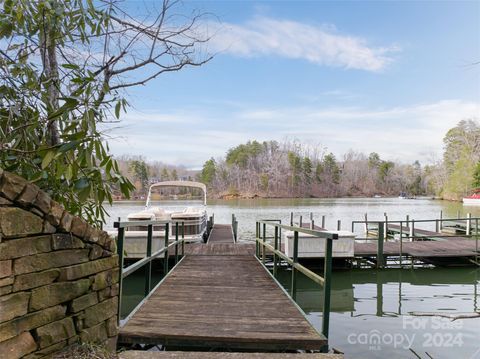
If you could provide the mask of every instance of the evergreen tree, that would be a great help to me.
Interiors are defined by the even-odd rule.
[[[199,176],[199,181],[207,185],[212,183],[213,179],[215,178],[216,170],[216,163],[215,161],[212,157],[210,160],[206,161]]]

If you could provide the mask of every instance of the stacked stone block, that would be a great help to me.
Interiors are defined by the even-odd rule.
[[[114,240],[106,232],[92,227],[79,217],[73,216],[36,186],[17,176],[0,169],[0,358],[39,358],[50,355],[75,342],[92,342],[114,347],[117,333],[118,291],[119,268]]]

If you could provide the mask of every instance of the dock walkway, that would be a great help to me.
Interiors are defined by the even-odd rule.
[[[223,224],[215,224],[213,227],[208,239],[207,244],[228,243],[234,243],[234,239],[233,234],[232,227],[231,225]]]
[[[200,347],[242,350],[267,351],[303,350],[319,350],[327,343],[327,339],[316,331],[306,319],[301,311],[273,279],[262,265],[251,253],[251,244],[234,243],[231,225],[215,225],[207,244],[199,244],[196,252],[191,250],[167,276],[141,307],[120,330],[118,339],[120,343],[150,344],[180,347]]]

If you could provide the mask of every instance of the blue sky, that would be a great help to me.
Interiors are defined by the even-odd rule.
[[[200,68],[191,68],[162,76],[143,87],[128,90],[131,107],[109,143],[114,155],[133,154],[173,164],[184,164],[192,168],[199,168],[207,158],[221,156],[231,147],[251,139],[274,140],[296,139],[310,145],[326,147],[340,159],[350,149],[367,153],[374,151],[386,159],[412,162],[417,159],[424,163],[441,158],[443,136],[447,130],[464,118],[480,118],[480,65],[470,65],[480,60],[480,2],[442,1],[310,1],[306,2],[272,1],[186,1],[176,12],[187,13],[194,8],[214,14],[204,20],[202,25],[214,36],[203,51],[217,54],[212,61]],[[144,2],[126,1],[132,13],[140,17],[144,14]],[[148,9],[157,6],[156,2],[146,2]]]

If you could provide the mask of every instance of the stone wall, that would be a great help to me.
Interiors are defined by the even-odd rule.
[[[114,347],[117,333],[118,283],[118,258],[116,254],[115,241],[105,232],[94,228],[78,217],[73,216],[36,186],[0,168],[0,358],[39,358],[53,353],[74,342],[94,342]]]

